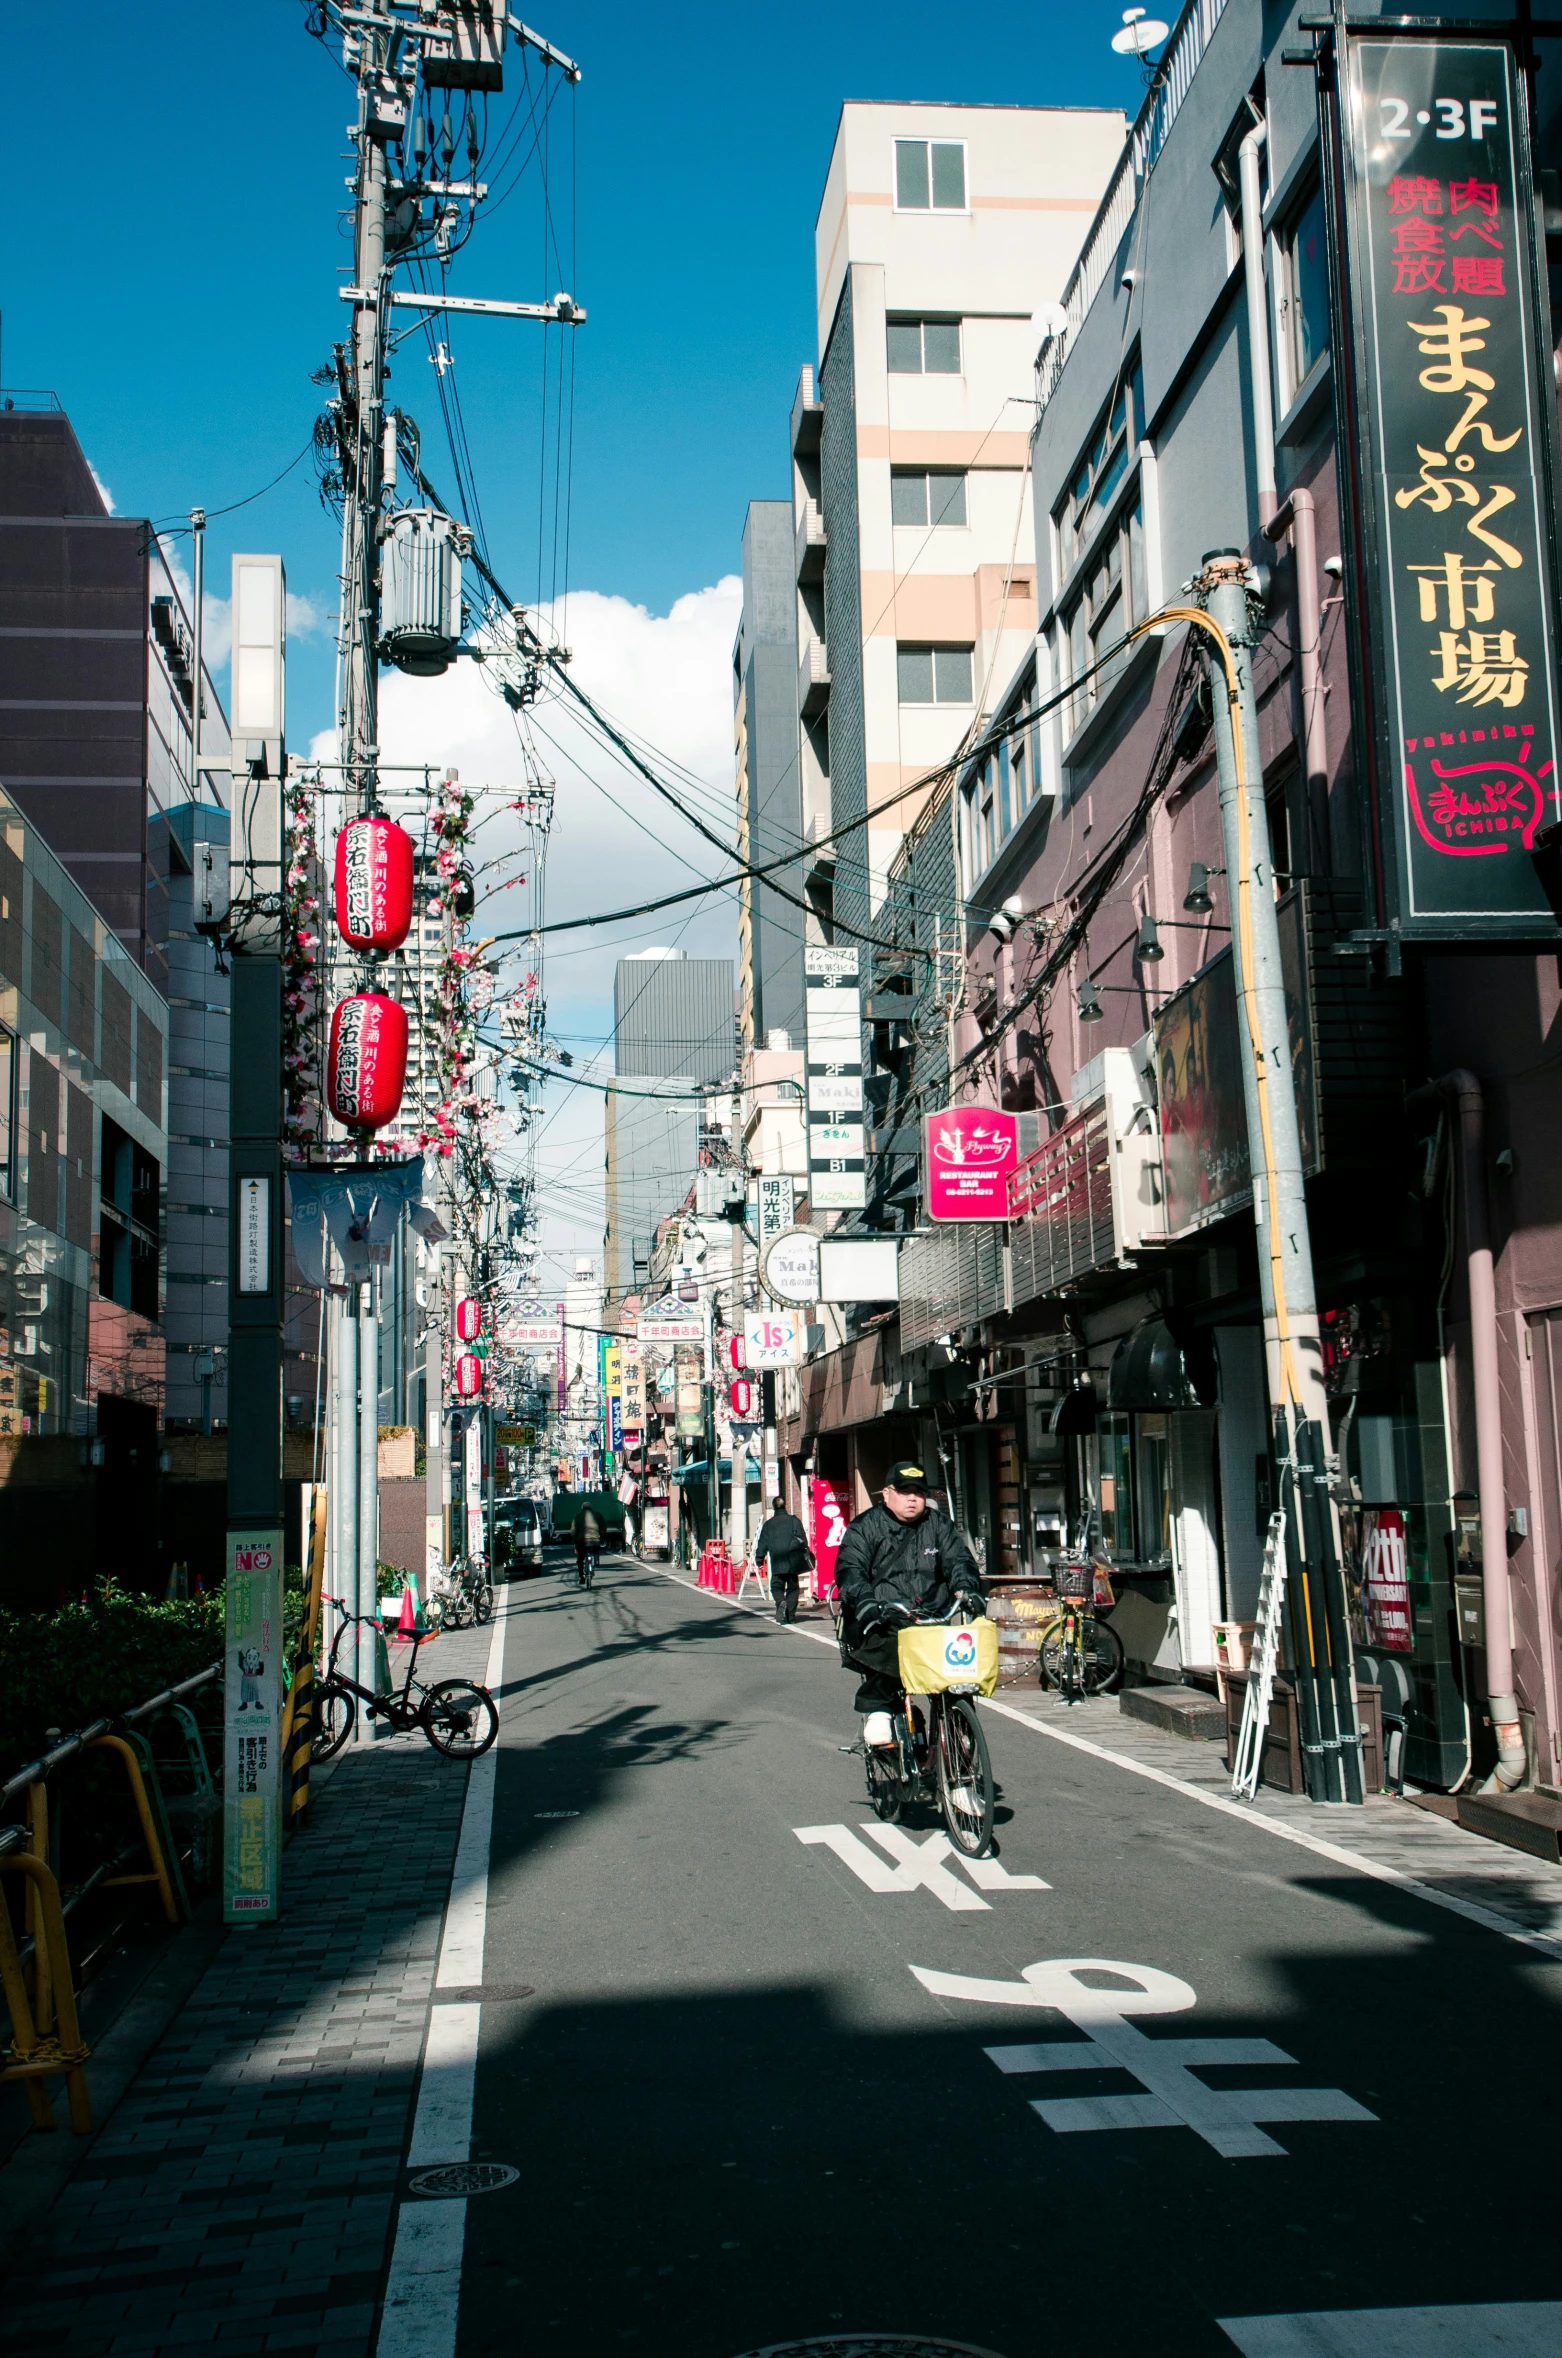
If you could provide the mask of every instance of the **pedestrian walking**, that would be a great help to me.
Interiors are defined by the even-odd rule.
[[[755,1545],[755,1564],[768,1562],[777,1623],[792,1623],[797,1617],[800,1577],[814,1566],[814,1560],[801,1519],[787,1511],[779,1495],[772,1500],[772,1513],[760,1529]]]

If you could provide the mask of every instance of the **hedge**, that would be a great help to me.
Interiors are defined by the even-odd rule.
[[[127,1710],[220,1660],[224,1631],[222,1593],[181,1601],[155,1602],[104,1583],[90,1596],[50,1613],[24,1614],[0,1610],[0,1775],[8,1775],[45,1748],[48,1728],[68,1734],[100,1716]]]

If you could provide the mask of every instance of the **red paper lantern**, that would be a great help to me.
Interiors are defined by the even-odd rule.
[[[733,1380],[729,1395],[729,1404],[732,1415],[740,1421],[746,1421],[751,1415],[753,1404],[753,1383],[747,1376],[738,1376]]]
[[[459,1396],[464,1399],[475,1398],[482,1389],[483,1363],[475,1354],[462,1354],[456,1362],[456,1383]]]
[[[328,1102],[332,1115],[350,1129],[376,1130],[395,1120],[401,1105],[408,1054],[408,1020],[405,1010],[389,996],[359,992],[339,1002],[332,1014],[328,1063]]]
[[[740,1370],[746,1366],[746,1335],[734,1332],[729,1339],[729,1355],[730,1363],[734,1370]]]
[[[461,1341],[473,1341],[481,1334],[483,1322],[481,1303],[474,1298],[465,1298],[458,1303],[456,1314],[456,1332]]]
[[[352,947],[367,950],[394,950],[406,939],[412,922],[413,842],[404,829],[386,817],[377,815],[352,819],[338,834],[335,852],[334,903],[336,924],[343,939]]]

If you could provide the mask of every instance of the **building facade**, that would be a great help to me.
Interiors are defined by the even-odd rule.
[[[609,1089],[605,1106],[606,1221],[602,1283],[609,1308],[615,1311],[648,1270],[657,1223],[685,1192],[697,1167],[701,1085],[729,1078],[735,1065],[734,970],[730,959],[692,959],[676,949],[659,948],[620,959],[614,983],[614,1066],[623,1089]]]
[[[803,822],[797,682],[797,568],[792,507],[787,501],[755,501],[749,505],[742,542],[743,609],[734,650],[734,714],[739,858],[761,868],[785,860],[773,882],[746,878],[740,889],[739,1022],[742,1048],[763,1047],[772,1032],[801,1037],[803,1019],[802,940],[807,872],[802,854]]]
[[[1360,517],[1374,493],[1355,315],[1341,314],[1331,273],[1318,88],[1299,26],[1200,0],[1181,14],[1036,359],[1033,469],[1037,636],[989,698],[981,738],[898,848],[883,917],[908,953],[953,924],[964,956],[947,992],[911,957],[882,1120],[892,1146],[952,1099],[1013,1110],[1022,1125],[1009,1219],[907,1238],[896,1320],[804,1376],[791,1442],[800,1465],[880,1456],[886,1414],[942,1464],[949,1496],[997,1575],[1043,1577],[1067,1537],[1109,1562],[1131,1677],[1206,1679],[1226,1625],[1254,1620],[1265,1531],[1282,1487],[1272,1455],[1231,938],[1233,903],[1219,802],[1210,669],[1200,637],[1162,610],[1200,598],[1211,558],[1244,567],[1267,836],[1254,871],[1276,908],[1320,1320],[1333,1488],[1357,1677],[1402,1726],[1409,1778],[1444,1789],[1495,1767],[1492,1600],[1509,1612],[1527,1781],[1554,1785],[1562,1768],[1562,1486],[1554,1343],[1562,1317],[1561,1210],[1548,1143],[1558,1101],[1557,924],[1519,843],[1501,845],[1515,912],[1495,938],[1475,916],[1428,929],[1394,880],[1379,819],[1413,788],[1417,739],[1386,762],[1368,728],[1382,605],[1420,593],[1378,577]],[[1510,220],[1496,155],[1428,150],[1390,189],[1393,155],[1377,162],[1394,286],[1482,305],[1519,300],[1533,233],[1524,188]],[[1445,600],[1463,559],[1511,600],[1524,553],[1517,530],[1502,552],[1436,557],[1421,639],[1443,772],[1467,777],[1545,727],[1544,686],[1517,656],[1494,691]],[[1508,804],[1451,788],[1417,805],[1442,876]],[[1540,489],[1542,567],[1555,530],[1555,418],[1537,406],[1529,445],[1486,516]],[[1554,62],[1529,59],[1530,136],[1544,176],[1562,94]],[[1390,514],[1422,504],[1459,534],[1481,495],[1440,498],[1437,447]],[[1479,270],[1443,239],[1457,206],[1485,221]],[[1538,346],[1555,350],[1543,269],[1535,280]],[[1482,1444],[1500,1424],[1500,1483]],[[1500,105],[1502,52],[1484,60]],[[1489,1238],[1496,1304],[1480,1281]],[[1411,304],[1413,334],[1441,332]]]

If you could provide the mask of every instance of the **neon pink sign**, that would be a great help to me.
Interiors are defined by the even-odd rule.
[[[1009,1216],[1008,1181],[1017,1161],[1017,1117],[982,1105],[964,1105],[925,1117],[925,1158],[927,1209],[932,1220],[1006,1221]]]

